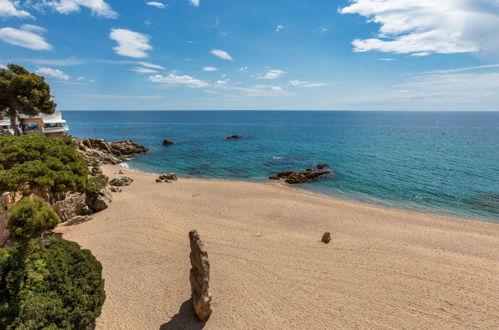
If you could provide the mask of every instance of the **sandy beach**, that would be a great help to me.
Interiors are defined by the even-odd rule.
[[[156,176],[123,170],[135,182],[114,195],[110,208],[92,216],[92,221],[70,226],[62,224],[57,229],[66,239],[75,241],[92,252],[102,262],[107,296],[101,317],[97,321],[97,329],[395,329],[499,329],[499,224],[458,219],[383,208],[296,191],[274,184],[236,182],[182,178],[172,183],[155,183]],[[211,292],[213,296],[213,314],[206,323],[195,321],[190,303],[188,231],[197,228],[207,248],[211,264]],[[113,178],[122,167],[103,166],[105,173]],[[332,232],[332,242],[327,245],[319,242],[324,231]]]

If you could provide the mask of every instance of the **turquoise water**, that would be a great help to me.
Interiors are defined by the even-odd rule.
[[[409,210],[499,222],[499,112],[333,112],[311,111],[157,111],[67,111],[62,114],[68,122],[71,136],[102,138],[109,140],[133,139],[151,149],[149,153],[136,157],[127,164],[133,169],[152,173],[175,172],[181,176],[253,181],[268,181],[267,176],[283,170],[303,170],[319,162],[328,162],[337,175],[315,182],[302,185],[302,189],[347,199]],[[245,135],[246,139],[229,141],[224,138],[232,134]],[[176,145],[165,147],[161,145],[164,138],[176,141]]]

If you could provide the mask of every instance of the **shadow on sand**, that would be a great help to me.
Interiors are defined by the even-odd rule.
[[[193,307],[191,298],[182,304],[178,313],[172,317],[170,321],[167,322],[160,326],[160,330],[199,330],[204,328],[206,322],[199,321],[196,316]]]

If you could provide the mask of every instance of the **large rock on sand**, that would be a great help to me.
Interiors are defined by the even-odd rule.
[[[87,192],[86,195],[86,204],[90,207],[93,212],[99,212],[103,210],[108,208],[109,205],[112,201],[112,196],[110,192],[107,188],[103,188],[105,189],[101,189],[94,192]]]
[[[112,179],[109,183],[112,186],[127,186],[133,183],[133,179],[129,177],[125,176],[124,177]]]
[[[211,305],[212,298],[209,292],[209,280],[210,266],[208,258],[208,254],[205,249],[204,245],[195,229],[189,233],[190,245],[191,252],[190,255],[190,260],[192,267],[190,271],[190,277],[189,277],[191,286],[192,298],[194,310],[199,320],[204,321],[208,319],[212,312]]]

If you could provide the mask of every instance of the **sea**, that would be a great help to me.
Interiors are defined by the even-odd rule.
[[[150,152],[131,159],[124,165],[131,169],[151,173],[174,172],[183,177],[189,177],[260,182],[269,182],[268,176],[284,170],[302,171],[318,163],[328,163],[335,173],[317,181],[300,185],[295,188],[339,198],[393,208],[457,217],[499,222],[499,112],[349,111],[62,111],[70,129],[69,134],[76,137],[100,138],[112,141],[131,139],[150,148]],[[246,136],[239,140],[227,140],[226,136],[235,134]],[[175,145],[163,146],[163,139],[173,140]]]

